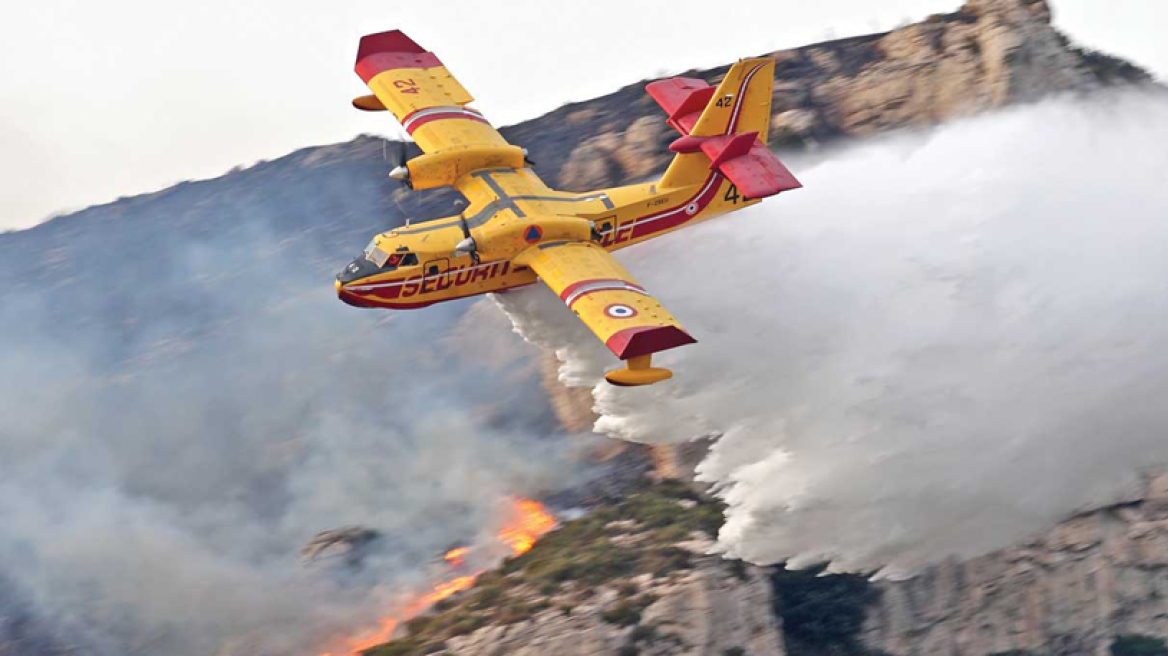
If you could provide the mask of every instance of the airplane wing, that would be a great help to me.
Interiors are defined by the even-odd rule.
[[[531,267],[540,277],[614,354],[622,360],[639,360],[644,367],[635,367],[630,362],[630,370],[648,367],[648,357],[653,353],[696,342],[664,307],[644,290],[610,254],[598,245],[588,242],[548,242],[532,248],[520,255],[516,262]],[[622,371],[609,374],[609,380],[618,384],[643,384],[656,381],[632,382],[620,378]]]
[[[424,152],[432,153],[457,147],[505,147],[507,143],[479,112],[466,106],[474,99],[451,74],[434,54],[425,50],[402,32],[396,30],[365,36],[360,40],[355,71],[375,94],[355,99],[353,103],[357,108],[371,111],[388,110],[394,115]]]

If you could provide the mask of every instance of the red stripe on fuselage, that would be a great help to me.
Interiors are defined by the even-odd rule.
[[[343,288],[339,295],[340,299],[347,304],[358,307],[394,309],[417,309],[444,302],[463,299],[490,293],[500,293],[531,285],[534,282],[527,282],[489,291],[475,292],[463,295],[431,300],[410,302],[387,299],[371,294],[367,295],[353,292]]]
[[[707,179],[697,193],[679,205],[673,208],[638,218],[632,222],[632,234],[630,239],[635,239],[678,226],[698,216],[708,205],[713,199],[717,192],[722,178],[721,174],[714,172]],[[692,204],[696,204],[695,211],[691,214],[685,210]]]

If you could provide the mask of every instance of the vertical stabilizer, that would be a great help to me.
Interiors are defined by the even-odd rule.
[[[757,133],[758,140],[765,145],[769,130],[771,102],[774,74],[774,60],[770,58],[753,58],[739,61],[730,68],[716,89],[700,80],[679,78],[658,81],[647,85],[647,91],[669,114],[669,124],[684,135],[692,137],[716,137],[750,133]],[[678,153],[660,182],[663,187],[675,187],[698,183],[706,177],[710,161],[698,151]]]
[[[683,135],[669,147],[676,155],[660,182],[663,188],[680,187],[699,184],[706,180],[711,170],[717,170],[749,198],[760,198],[798,187],[799,183],[766,147],[769,132],[775,61],[765,57],[742,60],[730,68],[716,89],[699,79],[677,78],[658,81],[647,86],[647,91],[668,113],[668,123]]]
[[[732,66],[709,101],[690,133],[693,136],[718,136],[757,132],[760,140],[765,144],[768,138],[775,64],[772,58],[755,58],[741,61]]]

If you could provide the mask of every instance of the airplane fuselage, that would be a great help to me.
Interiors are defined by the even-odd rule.
[[[359,256],[338,278],[336,285],[340,299],[353,306],[410,309],[482,294],[500,292],[535,283],[538,277],[527,267],[513,263],[512,258],[535,243],[549,243],[548,230],[564,229],[563,224],[578,220],[594,241],[611,252],[758,202],[742,196],[732,184],[716,171],[710,171],[701,184],[664,189],[656,182],[606,189],[581,195],[550,190],[530,169],[478,171],[461,190],[470,204],[461,215],[412,224],[377,235],[369,246],[380,250],[382,254],[400,254],[398,266],[372,268],[367,255]],[[493,250],[478,250],[476,259],[470,252],[457,252],[458,244],[468,237],[463,223],[478,244],[490,245]],[[515,239],[499,238],[504,234],[515,234]]]

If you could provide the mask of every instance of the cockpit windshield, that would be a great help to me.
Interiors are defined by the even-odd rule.
[[[390,257],[389,253],[382,250],[377,246],[377,240],[375,237],[367,246],[364,251],[365,258],[379,268],[383,268]]]
[[[403,247],[398,249],[398,252],[390,253],[387,252],[377,245],[377,240],[375,237],[365,249],[364,254],[366,259],[380,269],[391,269],[401,266],[413,266],[418,264],[418,258],[414,253],[410,253]]]

